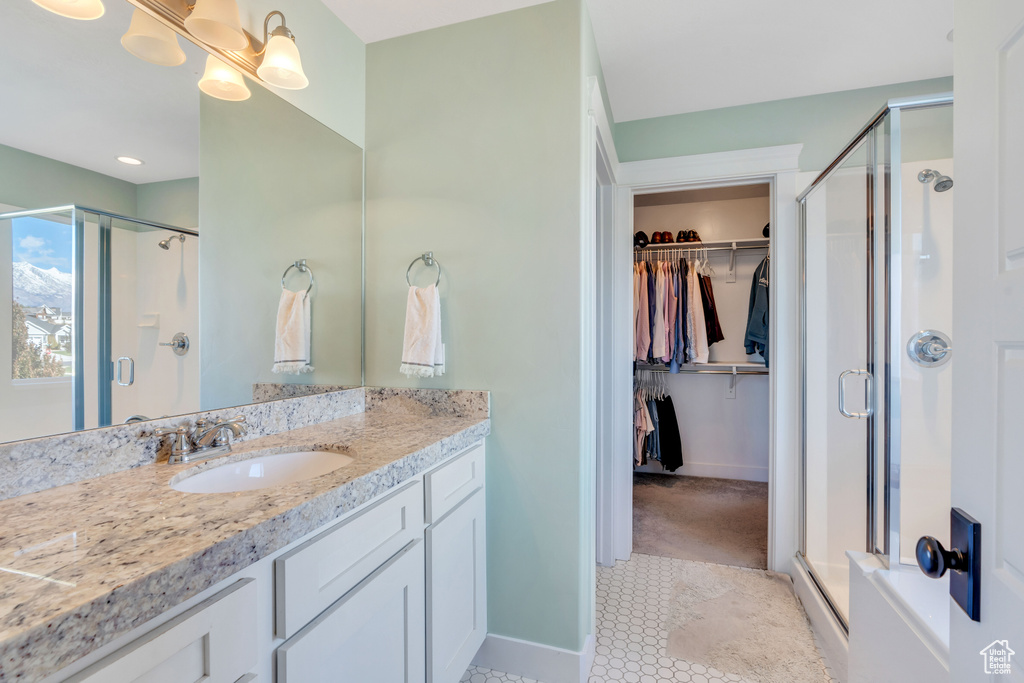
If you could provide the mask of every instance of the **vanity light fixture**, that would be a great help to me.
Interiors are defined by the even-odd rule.
[[[56,14],[69,18],[83,20],[92,20],[100,18],[104,14],[105,10],[102,0],[32,0],[35,4]]]
[[[133,55],[151,63],[164,66],[176,66],[185,62],[186,56],[177,41],[177,34],[170,28],[141,9],[136,8],[133,13],[129,29],[121,38],[121,44]]]
[[[206,63],[205,71],[199,82],[199,87],[201,91],[215,98],[228,101],[242,101],[248,99],[251,94],[241,74],[236,70],[213,55],[208,55]]]
[[[137,166],[143,165],[144,161],[132,157],[126,156],[119,156],[115,159],[120,162],[128,165]]]
[[[257,70],[257,75],[268,84],[285,89],[302,89],[308,86],[309,82],[302,69],[300,55],[295,43],[294,36],[287,26],[283,13],[275,10],[268,14],[264,23],[264,44],[261,50],[255,54],[263,57]],[[269,33],[269,22],[274,15],[278,15],[282,21],[280,25]]]
[[[184,26],[194,37],[213,47],[233,51],[243,50],[250,44],[241,27],[239,10],[235,0],[195,0],[191,12],[184,20]]]

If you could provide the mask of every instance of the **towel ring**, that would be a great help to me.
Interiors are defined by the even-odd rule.
[[[436,259],[432,256],[432,252],[425,252],[422,256],[418,257],[411,262],[407,270],[406,277],[407,283],[410,287],[413,286],[410,279],[411,268],[419,261],[421,260],[428,266],[435,266],[437,269],[437,278],[434,284],[436,287],[439,283],[441,275],[441,268]]]
[[[290,270],[294,268],[302,272],[308,273],[310,280],[309,286],[306,290],[307,295],[312,290],[314,283],[314,277],[311,269],[306,264],[306,259],[301,259],[288,266],[282,275],[281,280],[282,290],[287,289],[285,285],[285,278]]]

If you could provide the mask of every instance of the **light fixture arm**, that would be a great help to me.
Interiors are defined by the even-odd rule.
[[[269,13],[266,17],[264,23],[263,45],[259,51],[254,53],[256,57],[262,56],[266,50],[270,35],[281,35],[294,41],[294,36],[291,31],[287,28],[284,14],[280,11],[275,10]],[[278,15],[281,19],[281,23],[271,34],[269,31],[269,22],[274,15]]]

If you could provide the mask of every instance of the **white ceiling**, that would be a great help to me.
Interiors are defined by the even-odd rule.
[[[132,56],[119,43],[129,24],[133,7],[123,0],[107,0],[105,16],[93,21],[75,21],[55,15],[26,0],[1,0],[0,5],[0,26],[8,27],[0,44],[0,92],[4,93],[0,113],[0,143],[135,183],[143,183],[198,176],[199,94],[197,83],[205,64],[205,52],[183,38],[178,40],[189,58],[179,67],[159,67]],[[114,160],[121,154],[145,160],[144,166],[131,167]]]
[[[952,27],[952,0],[861,0],[856,4],[813,0],[628,0],[588,0],[614,117],[618,122],[950,75],[952,71],[952,44],[944,38]],[[0,45],[0,92],[5,93],[0,111],[0,143],[137,183],[198,176],[198,83],[206,53],[184,39],[178,39],[189,59],[180,67],[159,67],[134,58],[121,47],[120,38],[130,22],[131,6],[123,0],[107,0],[105,17],[91,22],[70,21],[43,10],[28,0],[0,0],[0,26],[10,27]],[[366,43],[539,4],[547,0],[322,0]],[[144,159],[146,165],[132,168],[113,160],[120,154]]]
[[[518,9],[551,1],[549,0],[322,0],[365,44]]]
[[[809,0],[587,0],[591,16],[614,118],[618,122],[952,75],[953,49],[946,36],[953,27],[953,0],[860,0],[856,2]]]

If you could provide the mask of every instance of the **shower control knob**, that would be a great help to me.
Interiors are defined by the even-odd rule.
[[[950,338],[941,331],[931,330],[925,330],[916,333],[909,340],[906,348],[909,359],[921,367],[937,367],[949,362],[953,350]]]
[[[933,579],[937,579],[943,576],[947,570],[964,571],[968,568],[968,559],[964,552],[956,548],[947,551],[935,537],[925,536],[918,541],[916,548],[916,554],[917,562],[924,574]]]

